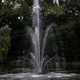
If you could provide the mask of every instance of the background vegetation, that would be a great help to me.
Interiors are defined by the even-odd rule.
[[[78,0],[68,0],[64,2],[65,1],[61,0],[58,2],[60,3],[59,5],[55,4],[54,5],[52,0],[44,0],[43,5],[43,14],[44,24],[44,28],[49,25],[53,23],[57,24],[57,27],[55,29],[56,31],[54,32],[54,28],[51,29],[50,34],[48,37],[47,43],[46,46],[47,46],[45,52],[46,53],[47,53],[49,57],[54,56],[55,51],[56,50],[52,48],[54,47],[55,48],[57,44],[59,54],[62,58],[60,58],[60,60],[61,62],[63,57],[66,59],[66,70],[77,72],[79,72],[80,68],[80,63],[79,65],[80,59],[80,36],[80,19],[80,1]],[[20,56],[22,56],[25,54],[27,57],[31,49],[31,46],[28,45],[31,45],[29,34],[31,30],[32,22],[31,20],[32,16],[32,0],[1,0],[0,3],[0,64],[2,67],[6,65],[3,64],[9,64],[10,60],[12,60],[17,59],[17,56],[19,56],[19,57],[18,58],[22,58]],[[56,39],[57,41],[55,45],[54,35],[56,35]],[[62,54],[63,53],[65,54]]]

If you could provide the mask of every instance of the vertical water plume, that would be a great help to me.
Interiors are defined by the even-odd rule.
[[[40,45],[41,45],[40,40],[41,39],[40,32],[41,22],[40,15],[41,17],[40,9],[41,11],[40,7],[40,3],[39,2],[41,1],[37,0],[33,0],[33,4],[32,8],[33,6],[32,17],[33,15],[32,20],[32,29],[33,27],[32,31],[33,29],[32,36],[33,46],[34,50],[33,48],[34,51],[32,55],[32,59],[34,55],[34,60],[33,58],[34,62],[33,64],[35,65],[33,65],[34,69],[35,72],[40,73],[41,71],[41,66],[40,53],[40,48],[41,50]]]
[[[46,58],[44,55],[46,43],[48,35],[49,32],[52,27],[54,27],[54,34],[56,37],[56,29],[55,31],[56,24],[54,24],[54,23],[47,27],[44,33],[43,39],[42,36],[42,30],[41,32],[42,26],[42,17],[41,13],[42,15],[41,9],[42,11],[42,5],[41,7],[42,0],[33,0],[32,13],[32,36],[31,34],[33,48],[33,52],[30,54],[32,59],[31,58],[31,62],[33,67],[33,72],[38,73],[42,73],[43,69],[53,58],[52,58],[48,60]],[[56,67],[56,71],[59,71],[61,66],[60,65],[60,58],[59,57],[57,48],[56,49],[56,56],[55,54],[54,59]],[[55,40],[56,42],[56,38],[55,36]],[[57,46],[57,42],[56,45]]]

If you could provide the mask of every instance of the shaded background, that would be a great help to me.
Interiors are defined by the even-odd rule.
[[[54,26],[50,29],[49,34],[47,38],[47,41],[45,51],[45,56],[47,53],[48,57],[49,58],[50,58],[54,57],[56,53],[58,54],[59,62],[61,66],[62,71],[74,72],[79,73],[80,71],[80,4],[79,6],[80,2],[79,0],[68,0],[64,2],[65,1],[61,0],[58,2],[60,3],[58,7],[57,4],[53,4],[53,1],[51,0],[44,0],[44,3],[42,4],[43,10],[43,31],[51,24],[55,23],[58,26],[54,27]],[[30,35],[32,28],[31,30],[32,24],[32,0],[6,0],[2,1],[4,0],[0,1],[0,71],[1,73],[10,72],[15,72],[17,71],[16,68],[23,68],[21,67],[28,68],[28,70],[27,71],[32,68],[30,63],[29,60],[31,57],[30,58],[30,53],[32,50],[32,44]],[[46,67],[47,71],[55,71],[56,68],[54,59],[52,59],[48,64]],[[5,67],[6,65],[6,69]]]

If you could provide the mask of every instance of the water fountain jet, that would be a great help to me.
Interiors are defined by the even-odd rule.
[[[33,62],[34,66],[34,72],[39,73],[43,72],[42,71],[41,58],[41,32],[40,34],[41,28],[40,30],[41,26],[42,22],[41,24],[41,17],[40,19],[41,15],[41,11],[40,2],[42,1],[38,0],[33,0],[33,4],[32,8],[33,6],[32,17],[33,15],[32,20],[32,31],[33,29],[32,34],[32,38],[33,48],[34,52],[33,50],[34,62],[34,64]]]
[[[57,54],[53,57],[48,60],[47,61],[45,56],[44,58],[44,54],[46,43],[47,37],[51,28],[54,27],[54,29],[56,25],[55,24],[51,24],[50,27],[49,25],[45,31],[45,33],[43,39],[44,40],[40,40],[42,39],[41,36],[42,36],[41,33],[41,29],[42,25],[41,21],[42,23],[41,18],[41,10],[40,1],[42,0],[33,0],[33,4],[32,9],[33,7],[32,16],[32,33],[31,35],[33,47],[33,51],[34,52],[30,53],[32,59],[31,60],[32,65],[34,69],[33,70],[33,74],[32,72],[28,73],[29,72],[24,73],[10,74],[8,74],[0,75],[0,79],[3,80],[18,80],[16,79],[21,80],[27,80],[25,79],[29,80],[27,79],[32,80],[47,80],[58,79],[58,80],[65,77],[66,79],[66,77],[68,78],[76,76],[76,74],[72,74],[58,73],[51,72],[46,74],[39,74],[43,72],[43,67],[45,67],[48,63],[49,62],[53,59],[56,58],[56,62],[57,60],[56,65],[56,70],[58,71],[60,69],[59,66],[59,61],[58,57],[59,58]],[[41,42],[42,41],[43,41],[42,43]],[[42,46],[40,45],[42,44]]]

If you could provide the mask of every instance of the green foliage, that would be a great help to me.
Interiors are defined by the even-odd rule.
[[[44,2],[44,15],[46,16],[50,14],[51,14],[55,15],[55,13],[57,17],[58,16],[64,14],[64,8],[62,6],[58,6],[53,4],[50,4],[46,2]]]
[[[6,56],[11,45],[11,41],[10,43],[11,39],[11,34],[10,36],[11,33],[9,29],[7,28],[8,29],[3,29],[7,23],[10,27],[10,25],[13,25],[13,21],[16,25],[13,27],[17,29],[17,31],[21,31],[24,30],[24,26],[31,25],[31,6],[32,8],[31,4],[32,4],[31,0],[27,1],[29,0],[5,0],[5,2],[1,2],[0,0],[0,59],[2,59],[6,58]],[[20,19],[18,19],[19,16]]]
[[[10,47],[10,30],[6,29],[2,31],[0,31],[0,58],[2,58],[2,59],[6,58],[7,52],[8,54],[8,50]],[[0,28],[0,30],[1,30],[1,29]]]
[[[4,15],[9,16],[18,14],[19,15],[24,15],[29,16],[30,15],[31,5],[30,7],[31,3],[29,2],[24,1],[26,0],[22,1],[24,0],[7,0],[3,3],[0,3],[1,7],[0,5],[0,16]]]

